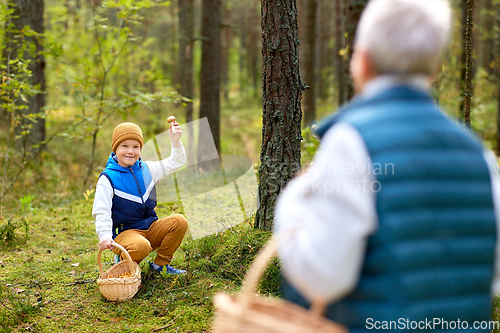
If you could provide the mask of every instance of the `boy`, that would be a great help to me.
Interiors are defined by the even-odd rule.
[[[188,223],[184,216],[177,214],[159,219],[154,209],[156,205],[156,195],[155,184],[165,176],[174,172],[186,162],[185,150],[180,140],[182,133],[179,123],[173,122],[170,126],[169,133],[173,146],[171,152],[171,156],[161,161],[142,161],[140,156],[144,142],[142,132],[139,126],[133,123],[126,122],[116,126],[113,133],[112,144],[112,150],[105,169],[101,174],[97,183],[92,214],[95,220],[100,249],[112,249],[115,254],[115,262],[119,261],[120,250],[110,246],[113,241],[123,246],[129,253],[132,259],[138,263],[142,261],[151,251],[158,249],[154,262],[149,263],[152,270],[157,271],[165,270],[169,274],[181,274],[187,271],[174,268],[169,265],[175,251],[181,243],[187,229]],[[171,130],[174,126],[176,133]]]

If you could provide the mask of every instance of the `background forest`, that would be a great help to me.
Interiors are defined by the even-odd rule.
[[[218,140],[220,153],[247,155],[257,165],[259,161],[262,121],[262,52],[259,1],[206,1],[208,18],[216,22],[220,48],[214,47],[205,53],[218,55],[218,59],[202,59],[202,45],[212,26],[202,22],[202,1],[123,1],[76,0],[56,1],[18,1],[19,7],[2,5],[0,15],[2,57],[2,115],[1,124],[2,156],[0,204],[7,209],[25,195],[35,195],[35,202],[78,198],[88,189],[92,189],[108,155],[111,132],[115,125],[125,119],[142,125],[147,140],[166,129],[165,121],[168,115],[176,115],[181,123],[207,116]],[[363,7],[363,1],[297,0],[301,77],[308,89],[303,92],[303,128],[331,113],[352,96],[348,75],[349,48],[356,19]],[[471,69],[473,81],[471,116],[473,129],[491,149],[497,150],[497,131],[496,120],[500,74],[499,5],[496,0],[482,0],[473,2]],[[464,117],[466,54],[465,49],[466,1],[452,1],[454,6],[454,35],[433,85],[435,98],[450,116],[460,119]],[[215,96],[201,81],[211,75],[216,76],[220,86],[220,101],[214,102]],[[303,147],[311,145],[306,134]],[[208,12],[218,6],[219,15]],[[312,155],[304,151],[305,159],[310,159]],[[203,72],[202,61],[207,63]]]
[[[95,183],[109,155],[112,131],[121,121],[133,121],[141,126],[146,141],[168,129],[166,118],[175,114],[180,124],[207,116],[219,154],[249,156],[257,171],[261,163],[261,144],[263,129],[263,106],[266,102],[262,86],[263,50],[260,1],[253,0],[2,0],[0,6],[0,186],[0,320],[3,330],[25,329],[42,331],[107,327],[112,323],[124,331],[141,331],[145,327],[183,332],[204,330],[209,327],[212,313],[211,296],[218,290],[236,290],[252,257],[269,237],[268,233],[252,229],[252,219],[242,228],[197,242],[189,240],[183,247],[179,262],[193,272],[186,277],[160,282],[148,275],[136,300],[143,307],[139,311],[131,305],[112,307],[101,299],[95,284],[96,270],[95,260],[97,239],[93,231],[91,208]],[[450,116],[470,125],[487,147],[500,152],[500,0],[451,0],[454,12],[453,35],[433,84],[433,96]],[[303,82],[302,123],[301,164],[305,165],[313,159],[318,143],[311,135],[310,126],[349,100],[354,93],[347,73],[356,23],[367,0],[295,0],[298,20],[299,53],[300,75]],[[261,286],[261,292],[276,294],[278,269],[276,261],[268,273],[268,285]],[[183,211],[175,202],[159,205],[160,215]],[[227,262],[227,255],[240,258]],[[262,4],[282,3],[262,0]],[[166,294],[170,298],[162,300],[158,296]],[[80,303],[71,302],[75,298],[83,299]],[[53,245],[46,237],[54,237]],[[82,295],[94,295],[85,300]]]

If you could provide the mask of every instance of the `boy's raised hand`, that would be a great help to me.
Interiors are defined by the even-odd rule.
[[[169,130],[169,134],[173,144],[174,148],[180,148],[182,145],[180,141],[180,139],[182,135],[182,131],[180,125],[175,121],[173,121],[173,122],[168,125],[170,125]],[[175,132],[176,131],[174,134],[173,128],[175,128]]]

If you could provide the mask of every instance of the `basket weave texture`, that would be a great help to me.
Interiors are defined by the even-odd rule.
[[[262,250],[252,264],[248,272],[241,292],[236,296],[221,293],[215,296],[214,303],[217,309],[213,325],[213,333],[301,333],[311,332],[320,333],[348,333],[346,328],[325,318],[321,315],[325,308],[324,303],[320,300],[314,301],[311,310],[307,310],[288,301],[259,296],[255,294],[257,284],[269,261],[276,253],[276,242],[272,239]]]
[[[141,283],[141,270],[138,264],[132,260],[128,252],[120,245],[113,242],[112,245],[118,248],[122,251],[122,255],[126,258],[113,266],[106,272],[103,271],[101,257],[102,250],[99,251],[97,260],[100,273],[97,283],[103,296],[109,301],[116,302],[123,302],[129,300],[136,294],[140,287]],[[119,278],[119,275],[129,272],[131,276],[129,277]]]

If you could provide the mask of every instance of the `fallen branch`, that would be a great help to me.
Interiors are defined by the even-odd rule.
[[[14,310],[10,308],[3,303],[3,300],[0,300],[0,304],[1,304],[7,309],[11,311],[15,311]]]

